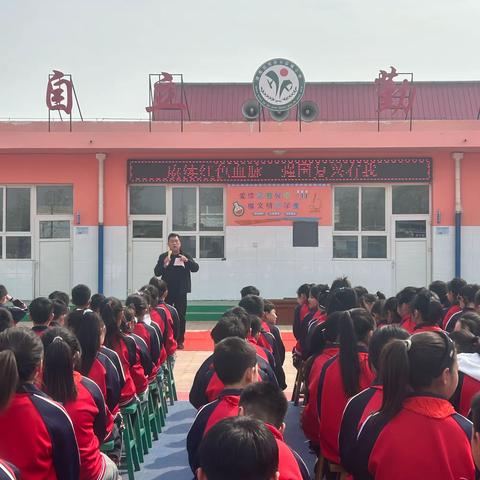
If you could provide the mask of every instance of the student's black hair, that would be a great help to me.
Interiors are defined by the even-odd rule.
[[[396,296],[398,304],[398,306],[405,304],[410,304],[415,296],[419,290],[419,288],[411,286],[407,286],[399,292],[398,292]]]
[[[11,327],[0,333],[0,371],[2,372],[0,376],[0,412],[7,408],[15,392],[26,383],[32,380],[35,370],[40,366],[43,355],[43,346],[39,336],[29,329],[18,327]]]
[[[53,306],[52,301],[45,297],[37,297],[30,303],[29,308],[29,313],[31,321],[36,325],[45,325],[49,320],[52,312]]]
[[[447,294],[448,291],[446,282],[440,280],[436,280],[429,284],[428,289],[433,292],[437,295],[441,304],[445,307],[449,305]]]
[[[354,289],[346,287],[342,287],[331,291],[328,301],[327,310],[327,316],[336,311],[344,311],[357,307],[357,299],[356,294]]]
[[[311,286],[307,283],[303,283],[305,284],[300,285],[296,292],[297,296],[298,297],[300,297],[302,295],[303,295],[307,298],[308,298]]]
[[[310,289],[309,296],[318,300],[319,296],[326,291],[329,291],[329,288],[327,284],[313,284]]]
[[[375,327],[373,318],[367,311],[361,308],[356,308],[343,312],[338,312],[341,317],[339,320],[339,359],[341,375],[344,388],[348,398],[358,393],[359,389],[360,365],[358,356],[359,348],[358,343],[363,341],[366,345],[369,332],[373,331]]]
[[[278,429],[282,426],[288,409],[288,402],[282,390],[276,385],[270,382],[257,382],[247,386],[242,392],[240,397],[239,406],[244,408],[244,415],[253,417],[265,423],[272,425]]]
[[[455,346],[449,337],[443,332],[424,332],[413,335],[409,340],[393,340],[382,351],[380,362],[380,375],[383,385],[383,403],[380,411],[383,417],[390,419],[400,411],[404,400],[410,391],[421,391],[429,387],[435,379],[439,377],[446,368],[451,368],[455,359]]]
[[[56,291],[58,290],[51,292],[48,297],[51,300],[58,300],[62,301],[68,308],[70,302],[70,298],[68,294],[68,293],[61,291]]]
[[[44,347],[43,382],[45,391],[53,400],[64,404],[77,398],[77,391],[75,386],[73,372],[75,368],[74,356],[78,351],[81,355],[81,347],[75,335],[65,328],[59,327],[54,327],[45,332],[41,337]]]
[[[386,317],[385,312],[385,306],[386,300],[382,299],[377,299],[379,300],[376,300],[372,307],[371,312],[372,315],[378,315],[384,321]]]
[[[68,327],[74,334],[77,338],[81,347],[82,355],[79,370],[82,375],[87,377],[101,347],[101,321],[97,313],[89,310],[75,310],[68,315],[66,323]]]
[[[310,354],[311,356],[315,356],[321,354],[328,344],[333,344],[338,341],[340,320],[341,322],[343,318],[342,312],[335,312],[330,314],[325,321],[315,327],[315,330],[311,333]]]
[[[237,317],[231,316],[227,316],[220,318],[216,325],[212,328],[211,333],[211,337],[216,344],[226,338],[233,337],[237,337],[243,339],[245,339],[248,333],[243,322]]]
[[[249,314],[258,315],[256,316],[262,317],[264,310],[264,302],[262,298],[256,295],[249,294],[240,299],[239,306],[244,308]]]
[[[476,336],[480,337],[480,315],[477,313],[472,311],[468,311],[461,314],[456,323],[460,323],[462,329],[466,329],[473,333]]]
[[[480,354],[480,338],[472,333],[471,331],[464,329],[458,331],[454,331],[449,334],[450,338],[454,341],[456,347],[457,353],[475,353]]]
[[[255,367],[257,363],[256,351],[254,347],[244,340],[236,337],[226,338],[215,345],[213,356],[213,364],[216,373],[221,382],[225,385],[231,385],[241,381],[247,369]]]
[[[251,318],[250,314],[248,314],[244,308],[240,307],[237,306],[230,309],[225,312],[222,316],[223,317],[235,317],[242,321],[245,327],[247,333],[247,335],[250,330],[251,326]]]
[[[385,301],[384,310],[385,314],[385,318],[387,318],[389,313],[390,313],[393,318],[392,324],[399,324],[403,321],[401,317],[398,313],[398,301],[396,297],[390,297]]]
[[[140,290],[141,293],[145,293],[149,295],[150,299],[150,307],[155,309],[158,305],[159,297],[158,288],[153,285],[144,285]]]
[[[375,295],[376,295],[377,299],[382,300],[386,300],[386,297],[384,293],[380,291],[377,291]]]
[[[83,307],[89,304],[91,295],[91,291],[89,287],[83,284],[79,284],[72,288],[71,295],[71,299],[73,304],[78,307]]]
[[[377,373],[380,371],[380,363],[381,353],[384,347],[391,341],[395,339],[401,340],[405,340],[410,337],[409,333],[398,325],[393,324],[391,325],[386,325],[381,328],[379,328],[374,331],[369,343],[369,355],[368,359],[370,366],[374,368]]]
[[[133,294],[128,296],[125,302],[126,307],[132,309],[135,313],[135,317],[143,316],[148,309],[148,303],[145,297],[141,295],[137,294]]]
[[[361,301],[364,296],[368,294],[368,290],[365,287],[361,286],[357,286],[352,288],[356,291],[355,292],[357,297],[358,307],[362,307]]]
[[[122,303],[116,297],[108,297],[100,310],[100,314],[106,328],[105,340],[104,341],[105,346],[111,349],[115,349],[115,347],[120,341],[122,337],[122,333],[118,324],[117,323],[117,318],[124,309]]]
[[[174,232],[172,232],[168,235],[167,242],[172,238],[173,238],[177,237],[180,241],[181,238],[180,235]]]
[[[0,298],[2,298],[8,295],[8,291],[6,287],[4,286],[6,285],[0,285]]]
[[[102,294],[101,293],[97,293],[91,296],[89,308],[95,312],[97,313],[99,312],[102,305],[105,301],[106,297]]]
[[[480,290],[480,286],[477,284],[468,284],[463,287],[461,291],[460,296],[463,300],[465,304],[469,304],[475,302],[476,293]]]
[[[199,463],[208,480],[271,480],[278,470],[278,459],[279,455],[277,443],[273,435],[263,422],[249,417],[237,417],[225,418],[213,426],[207,433],[200,444],[199,453]]]
[[[268,300],[264,300],[264,312],[269,313],[276,308],[274,304],[270,301]]]
[[[329,299],[330,295],[330,290],[328,285],[326,284],[321,284],[318,286],[322,287],[317,292],[316,298],[319,305],[319,309],[323,310],[321,311],[326,311],[326,307],[328,304]]]
[[[467,285],[467,283],[464,279],[460,278],[453,278],[452,280],[447,283],[447,292],[451,292],[454,296],[454,300],[453,302],[454,304],[458,304],[458,296],[461,292],[463,288]]]
[[[474,433],[480,432],[480,393],[477,393],[473,398],[471,404],[471,421],[472,419]]]
[[[443,316],[443,309],[442,305],[429,289],[421,289],[415,296],[410,304],[410,309],[412,313],[416,310],[419,312],[422,318],[422,324],[431,326],[438,325],[442,322]]]
[[[168,288],[168,287],[167,283],[163,280],[155,276],[150,279],[149,284],[157,288],[158,294],[158,300],[167,292]]]
[[[335,279],[332,283],[330,287],[330,289],[332,292],[337,289],[342,288],[352,288],[351,283],[347,276],[343,276],[345,277],[339,277]]]
[[[377,299],[376,295],[375,294],[367,293],[368,294],[364,294],[361,299],[362,305],[359,306],[363,306],[363,303],[373,304]]]
[[[14,321],[12,315],[8,309],[6,308],[0,307],[0,332],[2,332],[8,328],[13,327],[14,325]]]
[[[250,323],[251,333],[252,337],[254,337],[261,332],[262,328],[262,323],[260,319],[256,316],[252,315],[251,317],[250,315]]]
[[[59,299],[54,299],[52,300],[53,310],[53,322],[63,315],[67,314],[69,312],[68,307],[64,302]]]
[[[260,291],[255,287],[256,286],[250,285],[242,288],[240,292],[241,298],[242,298],[248,295],[253,295],[260,296]]]

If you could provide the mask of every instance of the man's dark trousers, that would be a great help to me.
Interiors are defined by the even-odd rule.
[[[166,303],[174,306],[177,310],[179,317],[179,323],[177,343],[182,344],[184,343],[185,332],[186,328],[186,321],[187,299],[187,294],[185,291],[184,293],[178,292],[179,293],[169,291],[166,299]]]

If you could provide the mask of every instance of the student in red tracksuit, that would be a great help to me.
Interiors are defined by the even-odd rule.
[[[6,330],[0,334],[0,419],[0,458],[16,466],[20,472],[22,480],[78,480],[80,468],[79,452],[74,430],[71,421],[63,407],[46,396],[34,385],[38,382],[43,354],[43,346],[39,337],[28,329],[15,327]]]
[[[244,387],[257,380],[257,358],[254,348],[244,340],[236,337],[229,337],[216,344],[213,356],[215,371],[225,387],[217,399],[200,409],[187,435],[187,448],[190,466],[194,474],[199,466],[198,459],[198,448],[206,432],[222,419],[231,416],[237,416],[239,411],[238,406],[240,395]]]
[[[460,306],[459,297],[463,288],[468,284],[464,279],[460,278],[455,278],[447,283],[447,298],[450,303],[450,307],[444,316],[443,323],[443,329],[446,330],[447,325],[453,315],[462,310]]]
[[[268,362],[272,369],[275,373],[277,375],[275,358],[272,353],[267,349],[258,345],[258,339],[260,335],[262,327],[261,320],[256,316],[245,313],[246,314],[241,316],[242,321],[246,327],[248,332],[246,340],[253,345],[258,355]],[[239,309],[242,307],[236,307]]]
[[[362,426],[358,439],[358,448],[354,471],[355,479],[396,480],[422,480],[426,479],[445,480],[458,479],[475,480],[475,468],[470,447],[470,440],[472,436],[472,425],[467,419],[456,412],[449,401],[457,385],[457,364],[454,344],[444,332],[424,332],[413,336],[407,340],[394,340],[386,346],[382,355],[381,373],[384,393],[380,412],[370,417]]]
[[[400,324],[408,333],[412,334],[416,325],[412,317],[412,313],[410,308],[410,304],[419,290],[418,288],[409,286],[399,292],[396,296],[398,304],[397,309],[398,313],[402,319]]]
[[[100,446],[107,436],[107,421],[108,409],[105,403],[104,398],[97,384],[74,370],[75,364],[79,362],[81,357],[81,347],[76,337],[67,329],[60,327],[53,327],[41,337],[44,345],[43,388],[54,400],[62,404],[72,420],[79,446],[81,466],[79,480],[115,480],[119,477],[116,465],[107,456],[100,452]]]
[[[477,394],[472,401],[471,408],[471,412],[473,427],[473,433],[471,441],[472,454],[477,470],[480,470],[480,394]]]
[[[356,452],[356,442],[359,430],[364,421],[372,414],[378,411],[381,407],[383,399],[383,389],[379,378],[381,355],[383,348],[394,339],[405,340],[411,336],[405,330],[397,325],[386,325],[383,327],[375,330],[369,343],[369,361],[372,371],[375,373],[376,377],[371,386],[362,391],[348,401],[347,405],[343,413],[339,436],[339,446],[341,462],[342,467],[348,471],[352,471],[352,465]]]
[[[293,334],[298,343],[300,336],[300,331],[303,320],[309,311],[308,300],[311,284],[304,283],[297,290],[297,304],[294,311],[294,317],[292,325]]]
[[[136,395],[143,395],[148,387],[148,382],[141,364],[139,350],[133,339],[122,333],[120,327],[125,320],[124,309],[120,301],[113,297],[109,297],[101,308],[101,316],[106,328],[106,331],[104,343],[106,347],[116,352],[120,359],[125,377],[125,384],[121,391],[120,400],[120,407],[126,406],[136,399]]]
[[[427,331],[435,331],[440,332],[443,330],[440,326],[442,322],[443,312],[443,308],[437,297],[432,294],[432,292],[426,289],[421,289],[414,297],[410,305],[411,315],[415,326],[412,333],[419,333]]]
[[[310,475],[307,467],[299,455],[286,444],[283,437],[285,426],[284,420],[288,409],[288,403],[285,395],[279,387],[269,383],[264,383],[251,384],[245,388],[240,396],[239,411],[240,415],[256,418],[264,423],[274,436],[276,440],[279,451],[279,480],[310,480]]]
[[[448,333],[454,331],[457,322],[463,315],[468,314],[477,313],[475,298],[477,293],[480,289],[480,286],[476,284],[468,284],[463,287],[459,296],[459,305],[461,310],[457,312],[450,316],[449,320],[445,324],[445,329]]]
[[[10,463],[0,460],[0,480],[21,480],[20,477],[20,473],[18,469]]]
[[[248,479],[263,480],[278,480],[278,473],[279,453],[277,443],[273,435],[263,423],[253,418],[247,417],[229,417],[217,423],[207,434],[201,444],[200,451],[200,467],[196,472],[198,480],[244,480]]]
[[[374,378],[374,374],[371,369],[368,360],[368,343],[374,328],[374,320],[368,312],[360,307],[344,312],[336,312],[332,315],[339,315],[339,354],[325,363],[321,372],[318,386],[317,403],[320,424],[319,431],[319,442],[322,455],[329,463],[340,464],[340,458],[338,438],[343,411],[349,399],[360,391],[370,386]]]

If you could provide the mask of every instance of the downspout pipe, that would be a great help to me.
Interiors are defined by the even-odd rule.
[[[461,277],[461,235],[462,215],[461,192],[461,161],[464,156],[463,152],[453,152],[452,157],[455,163],[455,277]]]
[[[96,157],[98,161],[98,293],[103,294],[104,290],[104,164],[106,157],[106,153],[97,153]]]

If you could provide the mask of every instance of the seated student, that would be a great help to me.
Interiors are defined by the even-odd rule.
[[[241,394],[239,405],[239,411],[240,415],[255,418],[263,422],[275,437],[279,451],[279,463],[278,467],[279,475],[279,480],[310,480],[310,475],[307,467],[299,455],[286,444],[283,437],[285,426],[284,420],[288,409],[288,402],[285,395],[279,387],[270,383],[264,382],[250,385],[245,388]]]
[[[340,464],[340,458],[338,440],[341,420],[343,411],[349,399],[372,384],[374,374],[371,369],[368,360],[368,344],[374,328],[374,321],[370,314],[363,309],[357,308],[344,312],[336,312],[335,315],[342,316],[339,320],[339,335],[337,340],[339,344],[339,354],[325,363],[320,374],[317,397],[317,410],[319,418],[319,441],[321,452],[326,461],[332,464]]]
[[[396,297],[391,297],[386,299],[384,307],[385,312],[386,324],[396,324],[400,325],[402,322],[402,318],[398,312],[398,301]]]
[[[442,307],[444,314],[448,311],[450,307],[450,303],[448,299],[448,290],[447,283],[443,281],[437,280],[431,283],[428,287],[428,291],[429,290],[436,294],[439,300],[442,305]]]
[[[257,381],[257,360],[254,348],[243,339],[232,337],[220,341],[215,347],[213,358],[213,364],[219,378],[224,385],[224,389],[216,400],[204,406],[198,413],[189,431],[186,444],[188,453],[189,463],[194,474],[198,467],[198,448],[205,433],[219,421],[230,416],[237,416],[239,411],[238,406],[241,392],[249,384]]]
[[[7,309],[3,307],[0,307],[0,333],[8,328],[15,326],[11,312]]]
[[[161,332],[159,327],[154,321],[149,324],[145,321],[145,316],[149,310],[149,306],[150,298],[145,291],[141,295],[130,295],[126,301],[126,305],[133,311],[136,320],[133,327],[132,333],[141,338],[147,347],[151,363],[147,368],[150,372],[148,376],[149,383],[155,381],[162,364],[166,358],[166,354],[161,362],[161,352],[162,354]]]
[[[413,331],[414,334],[428,331],[442,331],[441,325],[443,316],[443,309],[435,294],[426,289],[421,289],[415,296],[410,304],[410,308],[413,321],[415,324]]]
[[[360,427],[369,416],[378,411],[381,407],[383,399],[383,389],[379,375],[381,368],[381,354],[384,347],[394,339],[405,340],[411,336],[405,330],[397,325],[387,325],[382,328],[375,330],[369,343],[369,355],[368,359],[372,370],[376,376],[371,386],[362,391],[348,401],[347,405],[343,413],[339,436],[339,447],[341,463],[342,467],[349,471],[353,471],[352,462],[355,457],[356,447],[356,441]]]
[[[359,304],[360,308],[364,308],[366,310],[370,313],[371,313],[372,308],[376,301],[378,300],[376,295],[367,292],[367,293],[363,294],[359,299]]]
[[[450,307],[447,311],[444,316],[443,323],[443,329],[446,330],[446,326],[450,320],[451,316],[462,310],[459,303],[459,297],[463,288],[467,285],[466,281],[460,278],[455,278],[447,283],[447,298],[450,304]]]
[[[477,394],[472,401],[471,408],[471,414],[473,426],[473,433],[471,441],[471,446],[473,458],[476,466],[477,470],[480,470],[480,394]]]
[[[378,480],[423,480],[427,478],[438,480],[456,479],[475,480],[475,468],[470,447],[472,432],[471,423],[455,411],[449,400],[457,385],[457,364],[454,344],[444,332],[423,332],[405,340],[393,340],[383,349],[380,374],[383,381],[383,402],[379,413],[369,417],[361,428],[358,438],[354,472],[355,478],[374,478]],[[424,448],[431,445],[427,452]]]
[[[67,307],[68,308],[70,304],[70,298],[68,294],[66,292],[55,290],[49,294],[48,298],[53,301],[58,300],[64,303]]]
[[[276,365],[275,360],[272,353],[267,349],[258,345],[258,340],[261,334],[262,326],[262,322],[258,317],[254,315],[250,315],[245,312],[245,315],[241,314],[239,316],[243,323],[246,328],[247,332],[251,332],[247,336],[246,341],[253,345],[258,355],[268,362],[272,369],[276,373],[275,369]],[[234,313],[230,311],[228,313],[235,317]],[[224,317],[229,317],[229,315],[224,314]],[[239,309],[242,307],[236,307]],[[245,318],[247,319],[245,322]]]
[[[194,407],[198,409],[204,405],[216,399],[224,387],[215,371],[213,363],[213,354],[202,363],[195,376],[189,395],[189,401]],[[246,328],[240,319],[227,313],[217,323],[210,333],[215,345],[226,338],[233,337],[237,337],[245,340],[247,336]],[[278,383],[274,373],[267,361],[257,354],[257,361],[260,380],[269,382]]]
[[[244,308],[248,314],[258,316],[262,321],[262,329],[259,337],[257,341],[258,345],[259,345],[267,349],[273,353],[273,345],[275,340],[272,334],[271,334],[269,326],[262,319],[264,312],[264,300],[260,297],[256,295],[249,294],[241,298],[238,306]]]
[[[375,322],[377,328],[382,327],[388,324],[385,307],[386,300],[378,299],[374,303],[370,312]]]
[[[451,315],[449,320],[443,325],[445,325],[444,329],[449,333],[454,331],[456,323],[459,318],[467,313],[476,313],[475,299],[476,293],[480,290],[480,286],[476,284],[468,284],[463,287],[459,296],[459,306],[461,310]]]
[[[63,301],[57,299],[53,299],[52,302],[53,317],[50,323],[50,327],[58,326],[62,327],[65,325],[65,321],[66,317],[69,312],[68,308]]]
[[[97,384],[86,377],[75,371],[76,364],[81,360],[81,349],[78,340],[69,330],[59,327],[53,327],[41,337],[44,345],[43,386],[44,391],[52,398],[63,405],[71,419],[75,430],[80,453],[80,480],[90,480],[94,479],[109,480],[117,480],[119,474],[116,466],[107,456],[100,452],[100,447],[107,437],[107,422],[108,410],[101,392]]]
[[[295,306],[293,324],[293,333],[297,341],[299,340],[300,328],[304,318],[309,312],[308,299],[310,291],[311,285],[306,283],[300,286],[297,290],[297,305]]]
[[[105,302],[106,297],[103,294],[97,293],[93,295],[92,295],[90,300],[89,307],[92,310],[96,313],[99,314],[101,305]]]
[[[71,294],[71,298],[72,302],[76,309],[83,310],[89,308],[91,295],[91,290],[87,285],[79,284],[72,288]]]
[[[467,330],[475,336],[480,337],[480,314],[472,312],[467,312],[459,317],[455,325],[454,331]]]
[[[479,337],[474,335],[468,330],[453,331],[450,336],[455,343],[457,350],[458,374],[458,385],[450,401],[454,406],[456,411],[462,415],[468,417],[470,416],[470,407],[472,399],[480,390],[480,341]]]
[[[4,461],[0,460],[0,480],[21,480],[19,471],[16,467],[9,463]]]
[[[109,297],[102,306],[100,311],[102,319],[105,325],[106,329],[104,344],[106,347],[116,352],[120,360],[125,379],[125,383],[122,389],[120,397],[120,407],[126,406],[136,400],[136,395],[142,395],[148,389],[148,382],[142,366],[140,362],[140,353],[133,339],[122,333],[120,326],[124,320],[124,309],[120,301],[113,297]]]
[[[158,322],[158,317],[152,317],[153,321],[157,321],[163,335],[163,342],[168,357],[172,360],[174,360],[174,356],[178,346],[177,341],[180,321],[177,310],[172,306],[166,303],[165,300],[168,295],[168,290],[166,282],[155,277],[150,280],[150,285],[152,285],[158,290],[157,304],[154,308],[158,314],[162,321]]]
[[[275,306],[272,302],[265,300],[264,303],[264,312],[262,320],[267,324],[274,338],[273,349],[272,353],[275,360],[275,369],[274,369],[279,385],[283,391],[287,388],[285,380],[285,373],[283,369],[285,358],[285,346],[282,339],[280,330],[277,325],[277,316]]]
[[[10,295],[4,285],[0,285],[0,306],[9,310],[12,315],[15,324],[22,320],[28,312],[28,307],[21,300],[17,299]],[[12,306],[9,306],[6,304],[11,302]]]
[[[30,318],[33,323],[32,331],[40,336],[48,329],[51,322],[53,318],[53,305],[52,301],[47,298],[43,297],[36,297],[30,304],[28,308]]]
[[[70,419],[62,407],[48,398],[35,386],[40,374],[43,355],[43,347],[40,338],[27,328],[9,328],[0,334],[0,418],[0,454],[2,459],[13,464],[20,470],[22,480],[55,479],[78,480],[80,471],[79,454],[76,437]]]
[[[278,480],[278,470],[279,456],[278,447],[273,435],[263,423],[256,419],[245,417],[229,417],[216,424],[207,434],[201,443],[199,456],[200,460],[200,466],[196,473],[199,480]]]
[[[248,295],[251,295],[260,296],[260,292],[255,286],[249,285],[251,286],[246,286],[241,289],[240,294],[241,298],[243,298]]]
[[[400,326],[405,329],[408,333],[412,334],[416,325],[412,318],[412,314],[411,310],[410,305],[416,294],[418,293],[419,289],[415,287],[409,286],[399,292],[396,296],[398,304],[397,306],[397,310],[402,320],[401,321]]]

